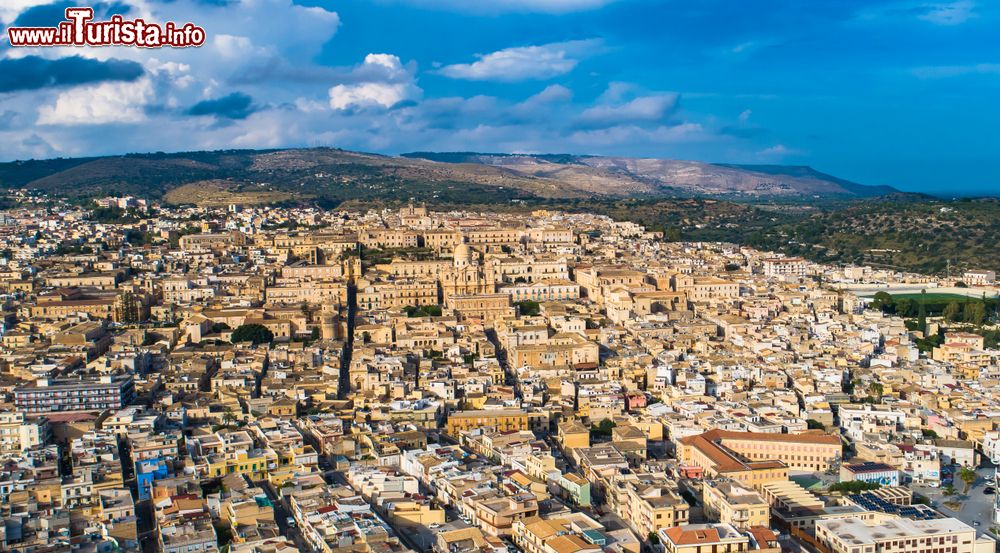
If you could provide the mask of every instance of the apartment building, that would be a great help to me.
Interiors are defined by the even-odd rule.
[[[32,414],[68,411],[96,411],[121,408],[129,404],[135,397],[135,388],[133,376],[105,376],[98,379],[38,379],[34,385],[20,387],[15,389],[15,403],[19,410]]]
[[[448,415],[446,430],[451,436],[458,436],[461,432],[484,427],[493,427],[496,431],[503,432],[529,430],[529,416],[527,412],[515,409],[506,409],[502,410],[482,410],[454,411]]]
[[[762,263],[762,269],[765,277],[784,277],[788,276],[799,277],[806,275],[807,264],[804,259],[797,257],[777,257],[764,259]]]
[[[711,519],[717,519],[723,523],[731,524],[738,529],[745,530],[755,526],[770,527],[770,507],[768,503],[760,493],[734,480],[726,479],[718,480],[708,480],[703,482],[702,494],[705,513]]]
[[[33,419],[26,419],[25,414],[21,412],[1,412],[0,417],[0,454],[6,455],[19,453],[27,449],[46,443],[50,436],[50,430],[48,422],[45,417],[37,417]]]

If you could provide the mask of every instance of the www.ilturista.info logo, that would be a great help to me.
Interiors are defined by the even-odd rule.
[[[72,7],[65,9],[65,21],[60,22],[57,27],[8,27],[8,35],[11,45],[17,47],[40,46],[132,46],[148,48],[175,47],[197,47],[204,44],[206,37],[204,29],[191,23],[181,25],[170,22],[162,24],[150,23],[140,19],[125,20],[121,15],[113,15],[109,21],[93,22],[94,10],[89,7]]]

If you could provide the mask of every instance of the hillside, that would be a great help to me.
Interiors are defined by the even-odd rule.
[[[729,165],[677,160],[596,156],[577,156],[565,154],[528,155],[466,153],[438,153],[418,152],[403,155],[407,157],[456,164],[478,164],[505,169],[517,175],[554,179],[573,189],[586,194],[619,197],[693,196],[741,199],[758,199],[800,197],[848,198],[877,196],[897,192],[893,188],[885,186],[866,186],[828,175],[805,166],[755,165]]]
[[[945,274],[950,266],[951,275],[959,274],[966,269],[988,269],[1000,271],[1000,252],[995,245],[1000,234],[1000,199],[965,199],[956,201],[894,201],[858,202],[842,209],[817,212],[809,216],[755,231],[747,239],[752,245],[804,256],[821,261],[864,264],[935,274]]]
[[[397,157],[324,148],[274,150],[233,150],[206,152],[163,153],[0,163],[0,188],[25,187],[80,197],[125,193],[171,201],[198,201],[199,195],[167,194],[173,189],[205,181],[232,183],[223,187],[277,193],[289,200],[313,198],[331,205],[353,199],[460,201],[475,194],[478,199],[499,202],[530,199],[625,198],[670,198],[683,197],[726,198],[754,201],[781,198],[809,200],[865,197],[893,191],[885,187],[866,187],[801,167],[766,166],[745,168],[688,161],[569,155],[441,154],[409,154]]]

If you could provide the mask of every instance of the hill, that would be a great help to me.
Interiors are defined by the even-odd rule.
[[[804,256],[821,261],[864,264],[931,274],[944,274],[950,270],[952,277],[967,269],[988,269],[1000,271],[1000,251],[996,247],[996,240],[1000,233],[1000,199],[963,199],[955,201],[934,200],[857,202],[842,209],[819,211],[807,216],[755,231],[748,236],[748,241],[756,246]]]
[[[191,195],[167,195],[171,190],[202,181],[230,182],[232,187],[257,187],[295,199],[308,196],[332,204],[352,199],[416,199],[426,201],[458,201],[475,193],[480,199],[502,202],[531,199],[704,197],[748,200],[868,197],[894,191],[886,187],[868,187],[800,167],[767,166],[739,167],[689,161],[570,155],[523,155],[463,153],[417,153],[396,157],[326,148],[251,150],[139,154],[73,159],[36,160],[0,163],[0,188],[28,187],[53,193],[87,197],[108,194],[130,194],[175,202]]]
[[[895,189],[885,186],[866,186],[835,177],[804,166],[758,165],[730,165],[678,160],[557,154],[527,155],[462,152],[439,153],[417,152],[402,155],[406,157],[456,164],[477,164],[501,168],[518,175],[553,179],[582,194],[617,197],[689,197],[693,196],[738,199],[799,198],[813,197],[834,198],[867,197],[896,193]]]

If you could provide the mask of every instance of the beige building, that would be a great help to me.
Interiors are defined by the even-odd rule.
[[[455,411],[449,414],[446,427],[448,433],[453,436],[457,436],[463,431],[486,427],[492,427],[496,430],[502,432],[529,430],[529,417],[527,412],[515,409],[501,410]]]
[[[749,550],[750,537],[741,533],[730,524],[695,524],[662,529],[658,533],[658,537],[666,553],[741,553]]]
[[[504,294],[483,293],[485,294],[455,295],[449,296],[446,301],[446,306],[454,311],[459,321],[478,320],[488,323],[501,319],[514,317],[515,311],[511,304],[510,295]]]
[[[734,480],[721,479],[703,481],[702,495],[705,513],[710,519],[716,519],[723,523],[731,524],[738,529],[746,530],[754,526],[770,527],[770,506],[760,493]]]
[[[599,346],[578,333],[558,333],[549,338],[545,342],[521,345],[511,348],[509,352],[511,366],[515,368],[526,367],[533,370],[556,369],[570,369],[588,367],[596,367],[599,361]]]
[[[576,420],[569,420],[560,423],[558,426],[558,440],[564,449],[583,448],[590,448],[590,430],[580,422]]]
[[[697,450],[704,456],[713,459],[709,464],[723,466],[732,464],[738,460],[732,453],[751,462],[780,461],[790,469],[820,472],[838,468],[842,452],[842,444],[838,436],[814,432],[806,432],[798,434],[735,432],[716,429],[697,436],[681,439],[682,456],[692,455]]]

